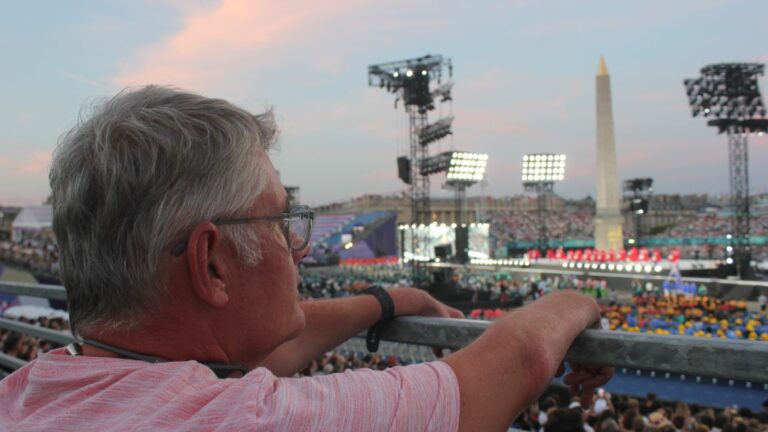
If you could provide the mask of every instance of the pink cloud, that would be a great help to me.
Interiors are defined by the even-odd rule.
[[[520,120],[519,116],[514,113],[501,112],[497,110],[477,108],[461,109],[460,115],[457,115],[454,129],[462,132],[463,128],[474,129],[481,129],[484,134],[490,133],[505,136],[529,132],[529,128],[525,123]]]
[[[40,150],[20,154],[6,151],[6,155],[0,155],[0,205],[16,205],[39,204],[43,202],[48,194],[47,175],[52,154],[52,150]]]
[[[622,169],[632,168],[648,162],[651,160],[651,155],[644,151],[635,151],[637,152],[619,154],[617,157],[617,166]]]
[[[686,105],[685,90],[681,84],[680,88],[672,92],[668,91],[646,92],[638,93],[631,96],[631,99],[640,102],[664,105],[673,105],[676,109],[678,105]]]
[[[19,174],[35,175],[42,174],[46,174],[49,168],[52,154],[51,149],[46,151],[35,151],[22,158],[21,159],[14,171]]]
[[[32,152],[19,156],[15,155],[11,157],[0,155],[0,166],[6,175],[16,176],[21,175],[37,175],[42,174],[47,175],[50,164],[52,154],[52,150],[41,150]]]
[[[465,78],[454,90],[455,96],[465,102],[461,106],[471,106],[475,104],[486,104],[488,100],[510,100],[509,106],[493,107],[494,109],[523,117],[535,117],[545,112],[548,118],[552,118],[554,114],[568,114],[564,110],[567,104],[583,94],[590,88],[590,81],[579,78],[557,78],[543,77],[522,73],[518,70],[502,68],[490,68],[483,73]]]
[[[522,73],[518,70],[512,70],[496,67],[492,67],[478,75],[469,77],[462,81],[458,90],[469,94],[484,93],[493,94],[497,93],[501,90],[506,90],[511,88],[518,87],[523,83],[530,80],[530,77]]]
[[[628,8],[628,12],[609,16],[595,16],[583,17],[577,16],[559,19],[551,19],[544,21],[536,21],[518,28],[517,32],[521,37],[534,38],[565,34],[571,37],[588,32],[607,32],[623,30],[630,28],[637,28],[648,27],[655,23],[673,20],[690,14],[689,6],[683,3],[677,4],[671,3],[662,10],[654,4],[640,2],[636,6]],[[723,0],[697,1],[697,9],[713,9],[721,6],[724,2]]]
[[[304,0],[296,2],[273,2],[267,1],[225,0],[210,9],[195,5],[188,7],[178,1],[177,6],[184,16],[182,29],[164,40],[139,52],[135,61],[125,66],[114,80],[120,86],[153,83],[170,84],[199,90],[222,84],[233,74],[248,70],[263,68],[273,61],[273,48],[310,37],[306,31],[308,26],[349,10],[348,2],[336,2],[330,5]],[[335,62],[328,60],[323,66],[329,69],[335,67]]]

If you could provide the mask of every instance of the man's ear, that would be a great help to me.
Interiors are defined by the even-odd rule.
[[[222,260],[220,255],[224,252],[219,229],[214,223],[205,222],[197,225],[189,236],[187,242],[187,258],[193,292],[204,302],[216,308],[227,306],[229,300],[229,296],[220,265]]]

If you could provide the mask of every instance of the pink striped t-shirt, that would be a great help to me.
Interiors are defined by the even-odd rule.
[[[0,381],[0,431],[122,431],[126,430],[149,431],[178,430],[203,431],[454,431],[458,429],[459,407],[459,390],[456,376],[448,365],[439,361],[381,371],[361,370],[309,378],[278,378],[264,368],[258,368],[237,379],[219,379],[206,367],[194,361],[154,364],[126,359],[82,356],[73,357],[58,349],[46,354]]]

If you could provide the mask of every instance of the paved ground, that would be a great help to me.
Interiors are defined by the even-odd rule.
[[[0,280],[9,281],[20,282],[33,283],[37,283],[34,277],[28,272],[16,270],[11,268],[5,267],[3,272],[0,275]]]

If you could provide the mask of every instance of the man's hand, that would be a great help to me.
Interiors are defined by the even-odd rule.
[[[602,366],[598,366],[576,363],[569,363],[570,369],[569,373],[564,377],[563,382],[565,385],[569,386],[571,395],[580,397],[582,408],[588,409],[593,399],[594,391],[605,384],[612,378],[614,371],[613,367]]]
[[[392,297],[395,304],[395,309],[396,315],[412,315],[447,318],[464,318],[464,314],[460,311],[444,304],[440,302],[424,291],[414,288],[394,288],[388,291]],[[443,358],[443,347],[433,347],[433,352],[436,358]]]
[[[408,288],[400,287],[388,290],[395,304],[395,312],[397,316],[408,315],[412,315],[449,318],[464,318],[464,314],[460,311],[444,304],[435,299],[425,291],[414,288]]]

